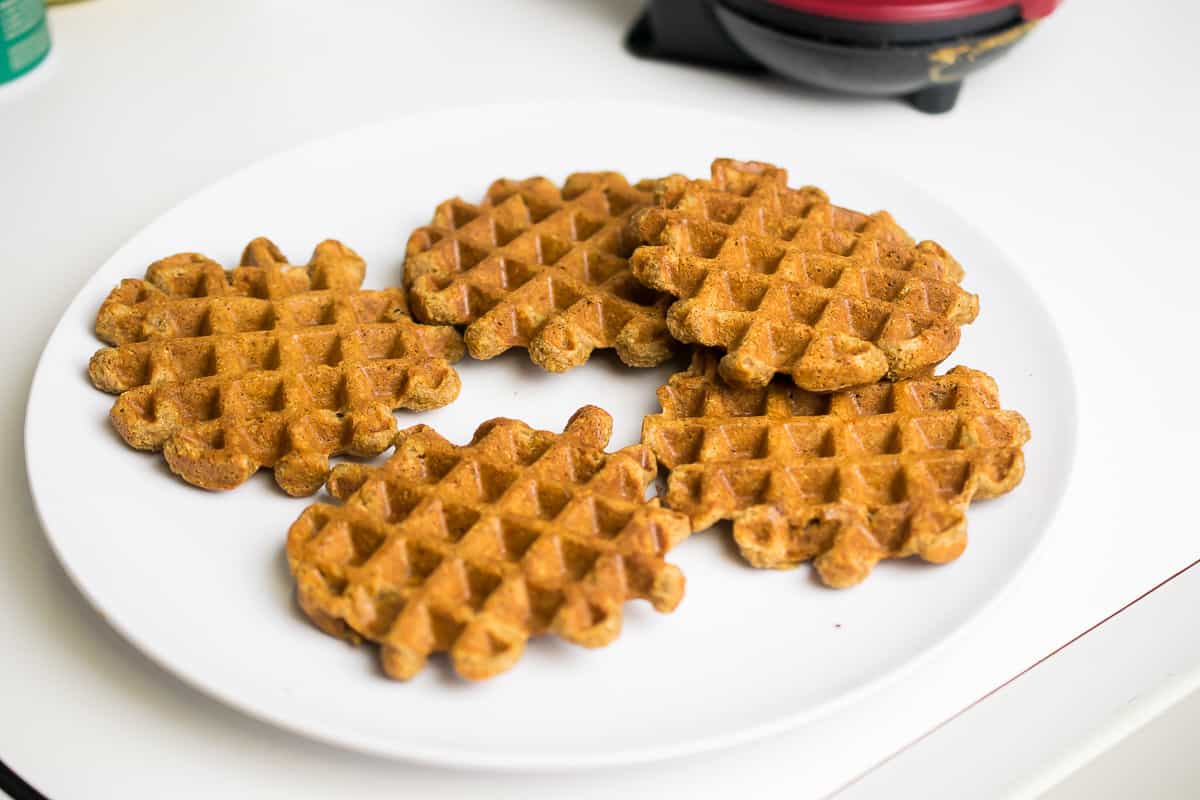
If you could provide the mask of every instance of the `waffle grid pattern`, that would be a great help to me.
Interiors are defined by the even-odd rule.
[[[1029,438],[1028,424],[1017,412],[1001,410],[995,381],[981,372],[957,366],[946,374],[888,382],[829,395],[811,393],[779,380],[761,389],[735,389],[719,378],[716,354],[701,351],[687,372],[677,374],[658,392],[664,413],[646,417],[642,439],[670,471],[665,504],[689,515],[697,531],[725,518],[734,520],[734,537],[744,557],[758,567],[789,567],[812,558],[823,581],[834,587],[859,583],[880,559],[915,555],[938,564],[956,558],[966,545],[965,510],[972,499],[992,497],[1011,490],[1023,476],[1022,446]]]
[[[711,180],[689,181],[676,175],[657,183],[655,205],[638,212],[633,223],[642,245],[632,256],[632,271],[642,283],[680,298],[668,310],[667,327],[676,340],[723,348],[722,376],[740,386],[764,386],[777,372],[790,374],[798,387],[826,392],[915,374],[947,357],[959,341],[959,327],[975,319],[979,300],[957,285],[963,269],[941,246],[929,241],[915,244],[885,211],[869,216],[832,205],[824,193],[815,188],[788,189],[786,171],[766,164],[718,159],[713,163]]]
[[[95,326],[99,336],[114,347],[99,350],[92,359],[88,372],[98,389],[120,394],[110,414],[115,427],[128,444],[139,449],[162,450],[171,469],[193,485],[224,490],[240,484],[261,467],[274,467],[276,482],[291,495],[312,494],[328,475],[328,456],[337,454],[376,455],[389,445],[396,429],[393,408],[427,409],[444,405],[456,398],[461,384],[450,363],[462,357],[463,344],[452,328],[420,325],[410,319],[402,290],[360,291],[366,265],[352,250],[333,240],[319,244],[308,266],[291,266],[271,241],[257,238],[247,246],[240,266],[228,273],[219,264],[196,254],[181,254],[154,263],[143,280],[124,280],[101,306]]]
[[[619,634],[624,601],[645,598],[659,611],[671,611],[682,597],[684,578],[677,568],[662,561],[664,553],[691,532],[685,517],[645,500],[645,489],[657,472],[654,457],[639,445],[607,455],[602,450],[611,434],[611,417],[590,405],[576,412],[561,435],[535,430],[518,421],[497,418],[480,426],[469,446],[454,446],[425,425],[398,433],[395,453],[383,467],[340,464],[331,475],[329,489],[345,505],[316,504],[307,509],[289,531],[288,554],[302,608],[319,627],[332,635],[378,642],[385,673],[406,680],[421,670],[431,652],[448,652],[457,672],[468,679],[487,679],[513,666],[529,638],[549,631],[588,648],[608,644]]]
[[[584,363],[596,348],[614,348],[622,362],[635,367],[655,366],[670,357],[671,343],[664,320],[668,298],[643,286],[631,275],[628,259],[636,244],[627,225],[632,214],[651,200],[645,185],[632,186],[617,173],[577,173],[570,176],[561,190],[545,178],[495,181],[479,206],[454,198],[437,207],[432,224],[415,230],[408,241],[405,276],[415,316],[429,322],[466,325],[465,340],[473,358],[490,359],[513,347],[527,347],[532,361],[550,372],[561,372]]]

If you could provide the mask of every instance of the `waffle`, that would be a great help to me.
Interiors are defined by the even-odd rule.
[[[665,326],[665,311],[670,298],[645,288],[630,273],[628,258],[636,244],[627,225],[632,214],[651,199],[647,181],[633,187],[618,173],[573,173],[560,190],[546,178],[495,181],[479,206],[455,198],[439,205],[431,225],[417,229],[408,240],[405,276],[415,317],[426,322],[466,325],[465,342],[473,358],[490,359],[513,347],[527,347],[532,361],[550,372],[561,372],[584,363],[596,348],[614,348],[622,362],[634,367],[653,367],[669,358],[672,343]]]
[[[997,386],[987,374],[960,366],[937,378],[931,375],[826,394],[809,393],[780,378],[763,388],[732,388],[718,376],[718,355],[698,351],[689,370],[673,376],[658,392],[664,413],[645,417],[642,439],[671,472],[664,503],[689,515],[697,531],[724,519],[733,519],[733,536],[743,556],[756,567],[784,568],[812,559],[824,583],[840,588],[861,582],[880,559],[917,555],[935,564],[954,560],[966,546],[965,510],[972,499],[993,497],[1013,489],[1024,475],[1022,445],[1029,439],[1028,423],[1016,412],[1000,410]]]
[[[712,179],[692,181],[676,176],[657,182],[656,205],[638,212],[633,223],[642,245],[631,258],[633,274],[643,283],[680,299],[669,308],[667,323],[670,333],[680,341],[718,347],[726,351],[720,367],[723,378],[739,386],[762,387],[777,373],[788,373],[800,388],[825,392],[915,375],[946,358],[959,341],[959,328],[977,315],[978,299],[957,286],[963,269],[940,245],[926,241],[916,245],[885,211],[869,216],[832,205],[821,190],[811,187],[788,189],[786,171],[767,164],[719,159],[712,164]]]
[[[483,423],[467,446],[454,446],[424,424],[399,432],[393,457],[382,467],[343,464],[333,469],[328,488],[344,505],[313,504],[289,529],[287,552],[301,607],[319,628],[337,637],[378,642],[385,673],[405,681],[421,670],[431,652],[448,652],[458,674],[482,681],[512,667],[530,637],[549,631],[587,648],[609,644],[619,633],[625,600],[647,598],[659,612],[673,610],[683,595],[684,579],[678,568],[663,561],[663,553],[690,533],[686,518],[645,500],[645,488],[657,473],[654,458],[646,448],[636,445],[608,455],[602,451],[611,434],[611,417],[600,409],[589,405],[576,412],[561,435],[535,430],[521,422],[502,418]]]
[[[119,394],[109,417],[124,440],[136,449],[162,450],[171,469],[191,484],[210,489],[233,489],[261,467],[273,467],[276,481],[290,495],[312,494],[328,476],[328,456],[343,453],[367,456],[380,453],[389,445],[396,430],[393,408],[427,409],[449,404],[459,394],[460,380],[450,364],[464,354],[461,339],[452,328],[416,324],[409,316],[402,289],[360,290],[366,265],[351,249],[333,240],[319,244],[308,266],[290,266],[272,242],[259,238],[247,245],[240,266],[227,273],[219,264],[195,253],[179,254],[151,264],[144,280],[125,280],[106,298],[96,319],[96,333],[113,347],[100,350],[92,357],[88,373],[98,389]]]

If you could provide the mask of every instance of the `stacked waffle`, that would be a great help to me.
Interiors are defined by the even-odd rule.
[[[665,503],[688,514],[697,530],[729,518],[741,553],[756,567],[788,567],[812,559],[826,584],[840,588],[860,582],[880,559],[916,555],[935,563],[955,559],[966,547],[965,510],[972,499],[995,496],[1013,488],[1023,476],[1022,447],[1030,433],[1020,414],[1001,410],[995,382],[984,373],[959,366],[938,377],[932,371],[958,344],[960,326],[975,319],[979,299],[961,288],[962,268],[941,246],[929,241],[914,243],[886,212],[868,215],[832,205],[824,193],[812,187],[789,189],[786,172],[766,164],[717,160],[709,180],[666,179],[656,184],[654,204],[638,213],[633,223],[643,244],[631,258],[638,279],[677,298],[667,311],[668,330],[679,340],[700,346],[688,371],[675,375],[659,392],[663,413],[645,418],[643,439],[670,472]]]
[[[131,447],[162,451],[173,472],[200,488],[231,489],[265,466],[289,495],[310,495],[324,483],[338,504],[316,503],[291,526],[286,547],[300,605],[318,628],[346,639],[378,643],[386,674],[410,679],[433,653],[446,652],[460,675],[482,680],[512,667],[530,637],[548,633],[594,648],[618,635],[625,601],[640,598],[667,612],[683,598],[684,575],[663,558],[681,539],[727,519],[744,558],[755,567],[790,567],[811,559],[824,583],[839,588],[859,583],[879,560],[915,555],[938,564],[959,557],[966,544],[966,510],[971,501],[1006,493],[1021,480],[1028,425],[1018,413],[1001,409],[995,381],[965,366],[934,374],[978,311],[978,299],[959,285],[964,270],[939,244],[913,241],[886,211],[870,215],[833,205],[820,189],[788,187],[786,172],[767,164],[719,159],[703,181],[676,175],[631,184],[616,172],[576,173],[560,187],[543,178],[495,181],[478,204],[449,199],[408,239],[403,287],[364,291],[365,263],[343,243],[323,241],[306,265],[294,266],[265,238],[252,241],[232,271],[198,254],[178,254],[151,265],[144,280],[124,280],[101,306],[95,330],[109,346],[94,355],[88,372],[97,387],[118,394],[110,420]],[[581,408],[558,435],[503,418],[482,423],[469,444],[457,447],[423,424],[397,431],[394,409],[427,410],[454,401],[461,385],[451,364],[465,353],[486,360],[517,346],[550,373],[578,367],[597,349],[610,349],[629,367],[653,367],[690,350],[691,365],[658,390],[663,412],[644,419],[642,444],[607,453],[612,418],[596,407]],[[328,463],[335,455],[375,456],[391,445],[395,453],[380,467]],[[662,498],[645,499],[660,464],[670,472]]]

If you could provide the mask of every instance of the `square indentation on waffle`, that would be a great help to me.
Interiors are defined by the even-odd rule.
[[[430,225],[414,230],[407,244],[405,279],[415,316],[424,321],[466,326],[465,339],[472,357],[489,359],[513,347],[527,348],[533,361],[549,371],[563,371],[584,363],[595,349],[612,348],[626,365],[644,367],[658,365],[670,356],[672,341],[666,329],[665,312],[669,298],[640,284],[631,274],[628,258],[637,244],[628,228],[631,215],[651,200],[647,182],[631,185],[617,172],[573,173],[561,189],[545,178],[495,181],[478,206],[456,198],[440,204]]]
[[[603,451],[611,432],[611,420],[605,411],[588,405],[575,413],[562,434],[539,431],[512,419],[495,419],[481,425],[468,445],[455,446],[424,425],[398,433],[393,456],[381,467],[343,464],[333,469],[328,488],[343,505],[316,504],[307,509],[290,529],[287,550],[301,606],[318,627],[333,635],[379,643],[384,672],[396,679],[409,679],[422,669],[430,653],[448,652],[458,674],[473,680],[487,679],[513,666],[530,637],[550,632],[588,648],[609,644],[620,632],[623,603],[640,597],[660,611],[672,611],[683,594],[683,575],[662,556],[691,531],[686,517],[645,499],[646,488],[657,472],[653,455],[640,445],[609,454]]]
[[[788,188],[786,171],[767,164],[719,159],[713,162],[711,180],[692,180],[675,175],[654,183],[654,203],[636,213],[632,224],[642,244],[631,257],[632,273],[645,285],[678,298],[667,311],[667,328],[677,340],[724,349],[721,374],[733,384],[763,387],[776,373],[788,374],[800,388],[827,392],[916,374],[944,359],[958,343],[960,326],[975,319],[979,300],[959,286],[963,269],[943,248],[930,240],[916,244],[886,211],[868,215],[836,206],[816,187]]]
[[[343,453],[374,456],[387,447],[396,429],[393,409],[428,409],[444,405],[456,398],[461,383],[451,364],[463,356],[463,343],[452,327],[417,324],[409,315],[403,289],[361,290],[366,265],[349,247],[332,240],[319,243],[308,265],[292,266],[267,239],[256,239],[246,247],[240,265],[231,271],[198,254],[179,254],[151,264],[143,280],[124,280],[102,304],[95,323],[98,336],[112,346],[95,353],[88,369],[94,385],[119,395],[109,416],[125,442],[139,449],[162,450],[171,469],[192,484],[211,489],[233,488],[262,467],[273,468],[277,483],[290,494],[312,494],[328,476],[328,457]]]
[[[688,514],[698,531],[724,518],[734,521],[734,537],[743,555],[757,567],[787,567],[812,558],[824,582],[841,587],[860,582],[880,559],[916,555],[939,564],[957,557],[966,545],[965,510],[972,500],[996,496],[1014,488],[1023,476],[1022,447],[1029,437],[1028,425],[1018,412],[1001,410],[996,383],[987,374],[959,366],[940,376],[930,374],[825,394],[810,393],[779,377],[763,388],[735,388],[720,376],[718,352],[700,350],[688,371],[676,374],[658,391],[663,412],[645,418],[642,440],[670,471],[665,505]]]

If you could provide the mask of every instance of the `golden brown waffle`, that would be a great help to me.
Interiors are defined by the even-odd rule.
[[[458,673],[468,679],[487,679],[513,666],[529,638],[549,631],[587,648],[609,644],[619,633],[625,600],[647,598],[659,612],[673,610],[683,595],[684,579],[678,568],[663,561],[664,553],[690,533],[687,518],[645,500],[645,489],[657,472],[653,455],[640,445],[605,455],[612,419],[601,409],[589,405],[576,412],[561,435],[532,429],[522,422],[502,418],[483,423],[467,446],[454,446],[424,424],[398,433],[395,453],[382,468],[343,464],[333,470],[328,489],[345,505],[314,504],[290,528],[287,551],[302,608],[319,628],[335,636],[379,642],[384,670],[392,678],[407,679],[419,672],[432,652],[448,652]]]
[[[639,211],[633,222],[644,243],[632,257],[633,272],[641,282],[681,299],[669,308],[667,323],[671,334],[681,341],[719,347],[727,352],[719,367],[726,380],[741,386],[765,386],[775,373],[789,373],[799,387],[815,391],[831,391],[915,374],[947,357],[959,341],[959,327],[976,318],[978,298],[958,287],[962,267],[937,244],[926,241],[916,245],[885,211],[869,216],[832,205],[824,193],[815,188],[788,189],[786,171],[767,164],[719,159],[713,162],[711,180],[689,181],[677,175],[657,183],[656,206]]]
[[[733,519],[733,535],[744,557],[754,566],[782,568],[812,559],[824,583],[839,588],[859,583],[880,559],[917,555],[936,564],[959,556],[966,545],[965,511],[972,499],[993,497],[1015,488],[1024,474],[1022,446],[1029,438],[1028,424],[1017,412],[1000,410],[997,386],[987,374],[959,366],[946,374],[879,383],[830,395],[807,392],[780,378],[760,389],[731,388],[718,374],[717,354],[698,351],[689,370],[673,376],[658,392],[664,413],[645,417],[642,439],[670,471],[665,504],[689,515],[698,531],[722,519]]]
[[[628,258],[636,245],[628,226],[631,215],[651,199],[647,182],[632,186],[618,173],[606,172],[572,174],[560,190],[546,178],[495,181],[479,206],[455,198],[439,205],[431,225],[417,229],[408,240],[405,276],[415,317],[424,321],[468,326],[464,337],[473,358],[489,359],[513,347],[527,347],[532,361],[550,372],[561,372],[584,363],[595,348],[614,348],[624,364],[640,367],[655,366],[669,358],[672,343],[664,321],[668,298],[641,285],[630,273]]]
[[[119,394],[110,418],[125,442],[138,449],[162,450],[171,469],[192,484],[213,490],[236,487],[261,467],[272,467],[279,486],[292,495],[312,494],[328,476],[328,456],[344,453],[369,456],[386,450],[396,430],[393,408],[430,409],[453,401],[461,384],[450,363],[463,357],[463,343],[452,327],[419,325],[410,318],[402,289],[360,290],[366,264],[349,248],[331,239],[318,245],[308,266],[290,266],[272,242],[259,238],[248,244],[238,268],[227,273],[219,264],[195,253],[178,254],[150,265],[145,280],[123,280],[101,306],[95,326],[100,338],[116,347],[101,349],[91,359],[89,374],[97,388]]]

